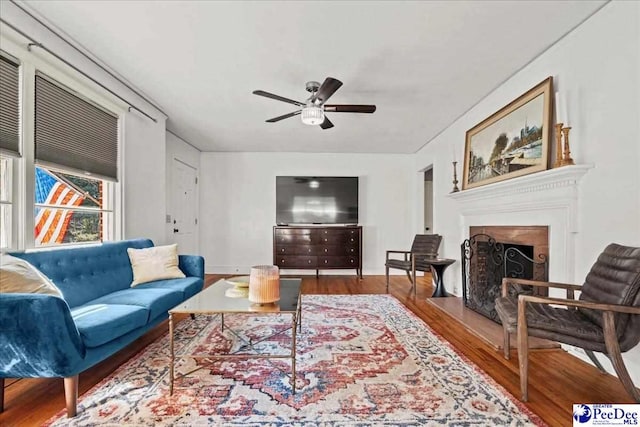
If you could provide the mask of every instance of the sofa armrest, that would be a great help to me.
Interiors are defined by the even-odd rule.
[[[186,276],[191,277],[198,277],[204,280],[204,259],[202,256],[192,255],[179,255],[179,268]]]
[[[78,373],[76,368],[81,365],[86,353],[81,337],[72,318],[67,303],[62,299],[54,296],[41,294],[6,293],[0,295],[0,377],[13,377],[17,378],[34,377],[68,377]]]

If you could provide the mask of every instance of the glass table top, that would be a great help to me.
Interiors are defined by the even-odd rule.
[[[246,298],[233,298],[225,296],[226,290],[235,287],[224,279],[217,282],[185,301],[179,304],[169,311],[169,313],[185,313],[189,314],[194,313],[263,313],[296,312],[298,308],[299,297],[301,284],[301,278],[282,278],[280,281],[280,301],[273,304],[259,305],[252,303]]]

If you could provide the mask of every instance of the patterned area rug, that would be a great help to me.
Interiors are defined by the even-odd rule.
[[[477,367],[460,355],[396,299],[387,295],[328,296],[306,295],[303,299],[302,332],[298,334],[296,395],[291,393],[290,359],[215,360],[187,358],[177,360],[177,373],[190,373],[177,380],[173,396],[169,396],[169,338],[164,335],[80,398],[78,417],[68,420],[62,411],[46,425],[115,425],[170,426],[219,425],[330,426],[403,425],[508,426],[545,425],[542,421]],[[176,332],[176,353],[202,354],[242,349],[243,343],[227,330],[221,331],[220,318],[202,315],[179,323]],[[285,355],[289,350],[291,331],[286,331],[291,316],[282,314],[265,316],[227,315],[224,323],[244,337],[256,340],[277,331],[285,332],[259,344],[262,350]]]

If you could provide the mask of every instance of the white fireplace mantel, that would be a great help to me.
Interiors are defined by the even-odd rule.
[[[593,168],[593,164],[584,164],[561,167],[484,186],[449,194],[448,196],[458,202],[460,212],[463,216],[487,214],[525,212],[533,212],[552,209],[563,208],[567,210],[569,231],[578,232],[578,189],[579,181],[589,169]]]
[[[579,188],[580,180],[593,165],[588,164],[560,167],[471,189],[449,194],[448,197],[457,202],[461,229],[467,238],[470,226],[516,226],[545,225],[549,227],[549,279],[555,281],[563,281],[571,283],[574,277],[575,238],[580,229],[578,210],[579,206]]]

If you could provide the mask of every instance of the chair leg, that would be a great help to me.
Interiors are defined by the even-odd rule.
[[[503,324],[503,354],[505,359],[510,359],[510,334],[507,326]]]
[[[525,403],[528,399],[528,331],[526,317],[526,302],[522,301],[519,301],[518,306],[517,333],[517,337],[518,355],[519,363],[520,381],[522,400]]]
[[[76,417],[77,413],[78,381],[79,377],[80,376],[76,375],[72,377],[64,377],[64,383],[65,397],[66,403],[67,415],[69,418]]]
[[[638,403],[640,403],[640,392],[634,385],[627,370],[622,357],[615,328],[614,314],[610,311],[606,311],[603,313],[604,325],[604,333],[605,343],[608,355],[620,380],[631,397]]]
[[[606,369],[603,367],[593,352],[589,350],[583,349],[586,354],[595,366],[603,373],[607,373]]]
[[[386,293],[389,293],[389,267],[385,267],[386,285]]]

